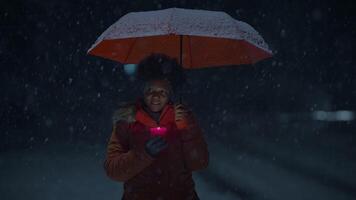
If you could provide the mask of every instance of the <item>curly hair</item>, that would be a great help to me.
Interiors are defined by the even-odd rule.
[[[153,53],[143,59],[138,63],[137,72],[137,78],[143,81],[147,82],[151,80],[161,79],[168,80],[172,87],[173,91],[176,91],[176,88],[183,84],[186,81],[183,69],[179,64],[175,58],[172,58],[164,54]]]

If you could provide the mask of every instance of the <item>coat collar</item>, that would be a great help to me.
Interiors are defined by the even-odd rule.
[[[174,122],[175,115],[174,114],[174,109],[173,102],[170,100],[165,106],[160,114],[159,123],[156,122],[143,108],[143,99],[142,97],[138,97],[136,101],[136,117],[135,115],[136,120],[149,127],[153,127],[162,126],[168,125],[169,123]]]

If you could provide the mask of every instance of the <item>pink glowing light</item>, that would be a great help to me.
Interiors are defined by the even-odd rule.
[[[167,128],[165,127],[153,127],[155,128],[150,128],[150,131],[151,135],[156,136],[164,136],[166,134]]]

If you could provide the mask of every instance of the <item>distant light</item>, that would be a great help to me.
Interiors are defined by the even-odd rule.
[[[338,119],[340,121],[350,121],[355,119],[355,115],[354,112],[348,111],[337,111],[336,114],[336,119]]]
[[[328,121],[329,117],[330,119],[330,114],[329,116],[328,112],[322,111],[316,111],[314,112],[313,113],[313,117],[315,120]]]
[[[128,75],[132,76],[136,71],[137,65],[135,64],[125,64],[124,67],[124,72]]]
[[[312,113],[312,115],[314,120],[325,121],[351,121],[355,119],[355,113],[352,111],[316,111]]]

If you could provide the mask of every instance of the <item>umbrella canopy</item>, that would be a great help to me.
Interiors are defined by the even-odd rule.
[[[134,12],[126,14],[113,24],[103,33],[100,36],[88,51],[89,54],[98,56],[113,60],[118,61],[124,64],[131,63],[137,63],[143,58],[153,53],[162,53],[179,60],[184,68],[199,68],[226,65],[253,64],[261,60],[272,56],[272,52],[257,31],[248,24],[244,22],[236,20],[224,12],[199,10],[172,8],[162,10],[138,12]]]

